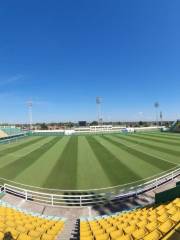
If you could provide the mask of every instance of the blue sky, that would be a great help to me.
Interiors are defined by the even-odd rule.
[[[103,97],[102,111],[104,120],[151,120],[155,119],[154,101],[159,101],[165,119],[175,119],[180,117],[180,13],[180,1],[158,0],[115,0],[111,1],[103,0],[90,0],[33,1],[8,1],[1,2],[0,14],[0,122],[26,122],[28,117],[26,103],[30,98],[33,102],[33,121],[63,121],[92,120],[96,118],[95,96]]]

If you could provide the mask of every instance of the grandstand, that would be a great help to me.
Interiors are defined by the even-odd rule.
[[[18,128],[14,126],[1,126],[0,129],[1,132],[4,132],[4,135],[7,136],[12,136],[22,134],[22,132],[21,128]]]
[[[10,232],[13,238],[13,239],[24,240],[32,240],[37,239],[48,240],[52,240],[56,238],[61,232],[64,226],[65,219],[51,216],[47,216],[40,214],[23,210],[21,208],[15,207],[3,201],[0,201],[0,239],[3,239],[5,233],[6,233]]]
[[[24,132],[20,129],[22,128],[18,128],[14,126],[0,126],[0,137],[1,141],[0,143],[12,141],[17,140],[17,138],[18,138],[22,137],[26,135],[26,132]]]
[[[137,239],[152,240],[167,239],[174,235],[175,239],[180,239],[180,231],[180,198],[176,198],[175,200],[168,202],[164,204],[156,205],[151,206],[142,208],[138,208],[132,211],[124,212],[109,216],[103,216],[97,217],[93,219],[87,220],[82,219],[80,222],[80,240],[139,240]]]
[[[8,134],[4,132],[4,131],[0,129],[0,138],[4,138],[8,136]]]

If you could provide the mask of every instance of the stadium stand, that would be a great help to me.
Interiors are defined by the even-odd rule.
[[[12,127],[1,127],[0,130],[5,133],[3,134],[6,134],[6,136],[11,136],[21,134],[22,132],[20,128]]]
[[[132,211],[119,213],[109,216],[105,216],[97,217],[93,219],[80,219],[80,240],[141,240],[139,239],[148,240],[157,240],[161,239],[165,240],[169,239],[174,234],[178,234],[178,238],[173,239],[180,239],[180,198],[176,198],[175,200],[158,205],[150,206],[151,207],[138,208]]]
[[[8,134],[1,130],[0,131],[0,138],[4,138],[8,136]]]
[[[11,205],[3,201],[0,201],[0,240],[2,240],[3,239],[5,234],[10,233],[13,237],[13,239],[18,240],[53,240],[57,239],[57,237],[62,231],[64,226],[65,220],[64,218],[55,217],[51,216],[46,216],[36,213],[35,213],[20,209],[21,208],[11,206]]]

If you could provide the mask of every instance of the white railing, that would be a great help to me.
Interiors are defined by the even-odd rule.
[[[159,186],[175,178],[180,175],[180,167],[174,170],[164,174],[163,176],[157,177],[151,180],[138,184],[138,182],[131,184],[122,185],[114,187],[100,189],[80,190],[56,190],[56,193],[52,188],[51,192],[46,193],[42,191],[43,189],[34,186],[34,190],[31,190],[33,187],[26,185],[23,187],[16,186],[8,183],[6,179],[0,179],[2,184],[3,180],[5,182],[1,186],[1,192],[8,193],[22,198],[28,201],[32,201],[46,205],[56,206],[71,207],[79,207],[88,206],[110,201],[115,201],[119,199],[131,197],[158,187]]]

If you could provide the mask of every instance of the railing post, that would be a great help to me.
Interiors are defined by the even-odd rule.
[[[26,189],[25,191],[25,200],[29,199],[28,198],[28,195]]]
[[[157,183],[157,178],[156,181],[156,189],[157,187],[158,184]]]
[[[82,197],[80,195],[80,206],[82,206]]]
[[[6,193],[6,185],[4,183],[4,193]]]
[[[54,206],[54,199],[52,194],[51,197],[51,205]]]

